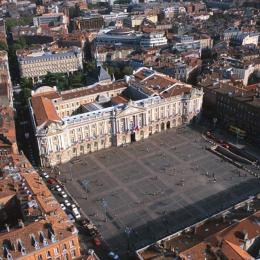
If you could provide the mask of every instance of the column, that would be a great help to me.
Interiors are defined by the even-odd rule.
[[[143,112],[143,122],[144,126],[147,126],[147,110],[144,114]]]
[[[51,137],[48,137],[48,143],[50,148],[49,151],[53,151],[53,146]]]

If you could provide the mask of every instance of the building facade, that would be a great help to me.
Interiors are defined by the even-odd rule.
[[[104,25],[104,20],[102,16],[100,15],[88,15],[90,16],[82,17],[78,17],[73,20],[73,24],[74,30],[80,30],[78,31],[85,30],[97,30],[101,29]]]
[[[222,82],[214,82],[206,80],[200,83],[204,90],[204,100],[203,104],[204,108],[203,111],[209,116],[217,118],[219,123],[221,123],[223,127],[230,130],[230,127],[236,128],[238,131],[237,135],[239,135],[239,131],[245,132],[243,138],[247,138],[254,141],[256,145],[260,143],[259,135],[260,133],[260,98],[258,89],[256,85],[253,85],[246,87],[241,82],[238,86],[238,82],[234,82],[226,80]]]
[[[146,35],[145,33],[141,39],[140,44],[141,47],[146,48],[151,48],[159,46],[166,46],[168,42],[166,36],[165,38],[164,32],[155,32],[147,34]]]
[[[47,87],[44,89],[39,89],[32,96],[31,103],[31,113],[35,128],[35,134],[37,139],[42,165],[55,165],[66,162],[74,157],[92,152],[113,146],[119,146],[144,139],[155,133],[190,122],[194,118],[199,116],[202,104],[203,92],[194,88],[190,85],[182,83],[165,75],[146,68],[140,68],[130,77],[126,77],[126,79],[101,85],[100,83],[89,87],[59,93],[54,89]]]
[[[21,76],[21,77],[32,78],[37,78],[45,75],[49,72],[58,73],[68,73],[83,69],[82,52],[81,48],[73,46],[69,49],[57,50],[56,52],[44,51],[40,50],[36,52],[35,51],[31,52],[17,51],[17,54]]]
[[[8,53],[5,51],[0,51],[0,104],[3,105],[8,105],[13,106],[13,101],[12,84],[10,75],[9,70]]]
[[[48,24],[52,23],[53,25],[62,24],[68,24],[69,20],[67,16],[66,16],[62,13],[50,13],[46,14],[41,15],[43,16],[38,16],[33,18],[33,22],[34,26],[38,26],[46,24]]]

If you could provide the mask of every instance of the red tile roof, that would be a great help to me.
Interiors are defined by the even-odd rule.
[[[51,122],[60,121],[60,118],[57,113],[54,105],[50,99],[44,96],[40,96],[36,95],[37,96],[32,96],[31,102],[34,113],[37,126],[41,125],[46,122]]]
[[[97,85],[91,88],[84,88],[72,91],[66,91],[61,93],[61,96],[63,100],[66,100],[80,97],[99,93],[118,89],[125,88],[127,87],[127,83],[123,81],[118,81],[107,85]]]

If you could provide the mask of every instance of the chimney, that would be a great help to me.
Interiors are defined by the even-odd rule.
[[[10,232],[10,229],[8,224],[5,224],[6,230],[8,232]]]
[[[77,234],[78,232],[77,228],[74,226],[72,228],[72,234]]]
[[[244,236],[244,240],[245,242],[248,238],[248,234],[247,230],[244,229],[242,232]]]
[[[20,228],[24,228],[24,224],[21,218],[20,220],[19,218],[18,223],[18,224]]]

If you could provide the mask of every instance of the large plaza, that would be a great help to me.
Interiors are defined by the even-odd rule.
[[[80,157],[60,167],[61,172],[60,179],[65,182],[66,187],[78,202],[85,214],[96,224],[105,240],[113,249],[123,254],[130,248],[131,250],[140,248],[222,210],[260,191],[259,179],[243,172],[231,164],[223,160],[205,149],[209,144],[202,139],[201,133],[186,127],[181,129],[171,129],[155,135],[144,141],[133,143],[125,147],[114,147]]]

